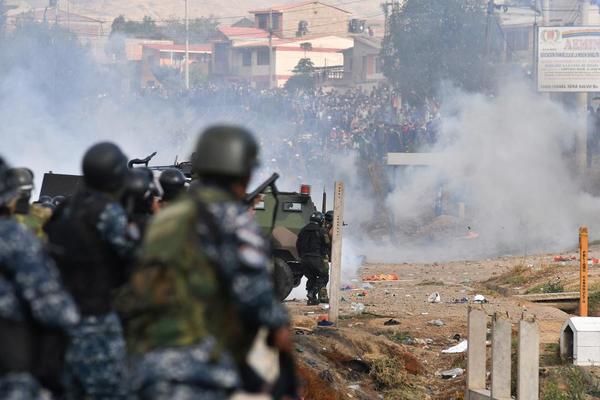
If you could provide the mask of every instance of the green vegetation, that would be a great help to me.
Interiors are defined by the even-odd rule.
[[[542,400],[583,400],[587,398],[587,392],[588,392],[586,379],[581,369],[574,366],[566,366],[554,370],[543,386],[542,393]]]
[[[562,361],[560,355],[560,345],[557,343],[549,343],[544,345],[540,360],[540,365],[545,366],[552,366],[561,365]]]
[[[413,340],[413,339],[412,335],[408,332],[404,331],[397,331],[393,332],[387,331],[381,333],[389,339],[396,342],[405,344]]]
[[[293,70],[294,75],[287,81],[285,85],[285,89],[289,91],[311,89],[315,87],[316,81],[315,72],[315,68],[314,64],[311,59],[306,57],[299,60],[298,63]]]
[[[543,283],[536,286],[527,290],[527,294],[550,293],[561,293],[565,291],[564,286],[559,278],[555,279],[555,280]]]
[[[185,24],[183,20],[175,19],[169,20],[159,25],[155,20],[148,16],[146,16],[140,21],[127,20],[122,14],[113,20],[111,27],[111,35],[119,33],[132,37],[147,39],[168,39],[180,44],[185,42]],[[189,37],[191,43],[202,43],[207,41],[216,37],[217,33],[218,21],[212,17],[202,17],[189,20]]]
[[[384,40],[382,54],[384,62],[383,70],[386,77],[401,90],[402,97],[412,104],[417,104],[436,95],[442,83],[448,82],[468,91],[478,91],[490,88],[492,74],[489,69],[502,53],[502,37],[496,16],[486,16],[486,3],[478,0],[407,0],[392,8],[389,20],[389,36]],[[405,57],[406,53],[412,56]]]
[[[523,265],[517,265],[507,272],[503,274],[499,277],[499,283],[514,286],[520,286],[524,285],[527,281],[524,275],[528,272],[528,268]]]

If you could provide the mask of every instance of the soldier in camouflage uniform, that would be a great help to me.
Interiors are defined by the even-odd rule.
[[[42,239],[45,239],[45,234],[43,230],[43,226],[52,214],[51,209],[42,206],[38,204],[30,204],[31,193],[34,187],[34,176],[32,171],[27,168],[12,168],[8,171],[10,178],[18,185],[18,195],[14,217],[19,222],[30,229],[37,236]]]
[[[127,325],[128,348],[133,354],[133,387],[141,400],[209,400],[226,399],[240,384],[239,365],[245,360],[259,326],[270,328],[273,346],[289,353],[291,349],[288,314],[276,298],[267,266],[266,242],[243,201],[252,170],[257,164],[258,147],[250,133],[238,127],[221,126],[208,129],[199,140],[193,167],[200,181],[193,189],[159,213],[148,229],[141,252],[142,264],[133,274],[130,283],[138,308]]]
[[[66,331],[79,322],[79,316],[73,298],[62,288],[54,263],[43,251],[40,241],[27,229],[10,217],[15,208],[18,195],[18,181],[12,180],[5,164],[0,158],[0,398],[4,400],[31,400],[41,398],[41,385],[35,374],[36,364],[40,363],[39,355],[35,350],[33,324],[40,324],[45,327]],[[34,329],[39,333],[39,327]]]
[[[113,291],[127,281],[127,268],[133,257],[136,243],[128,235],[127,217],[123,208],[115,199],[123,184],[128,170],[126,157],[116,145],[107,142],[94,145],[86,152],[82,163],[85,188],[59,206],[45,228],[48,235],[49,244],[66,286],[73,296],[82,314],[82,323],[72,331],[73,339],[66,356],[66,377],[69,387],[67,399],[124,399],[128,394],[125,375],[126,369],[125,344],[120,321],[112,307]]]

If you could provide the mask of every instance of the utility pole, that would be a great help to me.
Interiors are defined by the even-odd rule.
[[[550,0],[543,0],[542,3],[542,21],[543,21],[542,25],[548,27],[546,26],[550,26],[550,21],[551,7]]]
[[[189,67],[189,30],[188,7],[188,0],[185,0],[185,86],[186,90],[190,90]]]
[[[588,122],[589,117],[588,112],[588,92],[579,92],[577,95],[577,105],[583,116],[582,126],[578,131],[576,135],[576,147],[575,145],[577,167],[579,172],[583,173],[586,171],[588,164],[587,150],[588,130]],[[580,10],[580,26],[587,26],[589,23],[589,0],[580,0],[579,4]]]
[[[269,32],[269,41],[268,45],[269,57],[269,86],[268,84],[269,89],[273,88],[273,50],[272,46],[273,26],[272,20],[273,18],[273,13],[272,9],[270,9],[269,18],[269,22],[268,26]]]

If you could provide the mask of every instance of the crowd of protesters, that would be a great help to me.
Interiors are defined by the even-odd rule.
[[[321,89],[292,92],[282,89],[257,89],[244,84],[207,84],[187,92],[178,93],[178,96],[186,99],[193,107],[228,107],[237,106],[252,114],[259,115],[263,118],[274,119],[287,126],[286,136],[292,136],[300,145],[301,153],[311,152],[313,145],[325,151],[343,152],[353,150],[373,151],[377,155],[382,155],[387,152],[407,152],[426,151],[435,143],[439,121],[438,105],[434,102],[427,102],[419,107],[402,104],[398,95],[386,85],[380,85],[370,90],[356,89],[341,91],[325,91]]]
[[[251,128],[259,134],[262,148],[273,168],[283,172],[289,176],[291,170],[299,180],[319,181],[317,171],[327,171],[336,157],[356,153],[364,164],[383,163],[388,152],[408,152],[429,151],[436,142],[440,118],[438,105],[434,102],[426,102],[419,107],[402,104],[398,95],[388,86],[380,85],[371,89],[329,90],[315,89],[291,92],[283,88],[271,89],[261,89],[238,83],[217,84],[209,83],[186,91],[171,93],[158,89],[147,90],[144,96],[155,96],[159,101],[174,102],[183,102],[186,106],[210,118],[221,116]]]

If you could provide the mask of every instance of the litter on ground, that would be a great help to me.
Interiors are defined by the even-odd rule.
[[[441,297],[439,293],[437,292],[435,292],[430,295],[429,294],[428,301],[430,303],[440,303],[441,301]]]
[[[367,282],[386,281],[398,281],[399,279],[398,275],[394,274],[377,274],[373,275],[363,276],[363,282]]]
[[[468,346],[468,342],[467,340],[463,340],[458,344],[442,351],[442,353],[449,354],[454,354],[463,353],[467,350]]]

